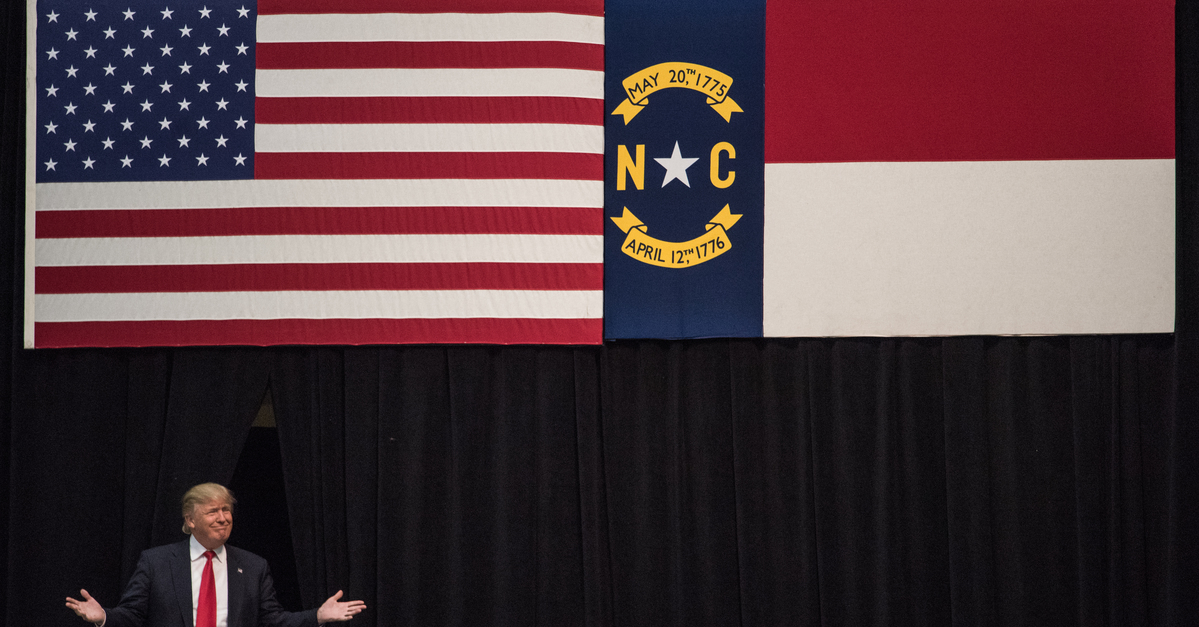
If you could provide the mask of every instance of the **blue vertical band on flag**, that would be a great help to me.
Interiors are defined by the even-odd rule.
[[[757,337],[762,335],[762,270],[764,134],[764,2],[671,1],[650,3],[610,0],[606,4],[605,137],[605,338]]]
[[[124,0],[119,5],[102,1],[87,5],[61,0],[39,0],[37,40],[37,182],[229,180],[253,178],[254,166],[255,27],[257,14],[254,3],[217,2],[202,6],[176,5],[174,9],[159,2]]]

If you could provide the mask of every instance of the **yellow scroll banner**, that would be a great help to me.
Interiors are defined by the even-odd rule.
[[[685,242],[666,242],[647,235],[648,227],[625,207],[622,216],[611,218],[622,231],[628,233],[621,249],[625,254],[644,263],[667,268],[685,268],[703,263],[729,251],[733,245],[725,232],[740,219],[741,214],[732,214],[727,203],[706,226],[707,234]]]
[[[702,65],[682,62],[669,62],[651,66],[631,75],[621,82],[627,97],[611,114],[622,115],[626,125],[648,105],[648,96],[659,90],[673,88],[684,88],[702,93],[707,96],[706,102],[729,123],[732,113],[744,110],[728,95],[733,79],[725,74]]]

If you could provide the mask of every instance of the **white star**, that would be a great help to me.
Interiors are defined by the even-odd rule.
[[[73,29],[69,30],[65,33],[67,37],[68,40],[76,40],[76,35],[79,33],[72,28]]]
[[[63,108],[66,110],[66,114],[71,115],[75,113],[75,109],[78,107],[72,104],[74,103],[69,103]]]
[[[94,132],[94,128],[95,124],[90,119],[85,123],[83,124],[84,132]]]
[[[109,137],[102,141],[104,149],[108,150],[113,148],[115,141]]]
[[[111,65],[111,62],[109,65],[104,67],[106,77],[107,76],[111,75],[115,76],[115,71],[116,67]]]
[[[171,159],[165,155],[159,158],[160,163],[160,167],[169,167],[169,162]]]
[[[239,10],[238,8],[239,17],[248,17],[249,10],[244,7],[244,4]]]
[[[112,29],[111,26],[106,30],[105,31],[101,31],[105,33],[106,39],[113,39],[116,32],[115,29]]]
[[[197,165],[204,165],[206,166],[208,158],[203,154],[202,154],[197,157]]]
[[[172,49],[169,45],[169,44],[159,49],[162,51],[162,56],[170,56]]]
[[[51,122],[44,127],[47,129],[47,134],[51,134],[52,133],[56,134],[56,131],[57,125],[52,122]]]
[[[217,73],[227,73],[227,69],[230,66],[222,61],[222,63],[217,65],[219,72]]]
[[[74,151],[77,144],[69,139],[68,142],[64,143],[65,151]]]
[[[136,13],[129,9],[122,13],[124,14],[126,20],[133,20],[133,18],[135,14]]]
[[[92,165],[96,162],[89,157],[82,161],[83,165],[84,165],[84,169],[94,169]]]
[[[98,14],[89,8],[89,11],[85,13],[86,19],[85,21],[94,21],[94,17]]]
[[[243,44],[236,47],[237,50],[239,55],[245,55],[248,49],[248,46],[244,45],[244,41]]]
[[[141,31],[143,34],[143,38],[152,38],[152,34],[154,31],[147,26],[146,28]]]
[[[227,110],[227,106],[228,102],[222,98],[222,99],[216,102],[216,106],[217,104],[218,110]]]
[[[56,97],[58,88],[57,88],[53,85],[49,86],[51,87],[46,88],[47,93],[47,97],[52,96]]]
[[[246,91],[246,87],[248,86],[248,83],[245,83],[244,80],[234,84],[238,87],[237,91],[240,92]]]
[[[238,119],[234,121],[237,126],[235,127],[238,128],[246,128],[247,119],[246,121],[243,117],[239,117]]]
[[[147,135],[139,142],[142,144],[142,148],[145,149],[145,148],[149,148],[153,140],[149,139]]]
[[[245,161],[246,157],[244,157],[240,152],[239,154],[236,158],[235,156],[235,165],[245,165]]]
[[[143,112],[150,111],[153,105],[153,103],[147,100],[140,104]]]
[[[130,46],[127,45],[127,47],[121,50],[125,53],[124,56],[126,57],[130,57],[132,56],[135,49]]]
[[[60,15],[52,11],[50,14],[47,14],[48,22],[55,22],[56,24],[58,16]]]
[[[105,113],[113,112],[115,105],[110,100],[102,105]]]
[[[190,139],[185,135],[178,139],[179,143],[179,147],[189,147],[189,143]]]
[[[655,158],[654,160],[667,169],[662,186],[663,187],[673,180],[678,179],[689,188],[690,186],[686,171],[686,169],[696,162],[699,158],[682,158],[678,142],[676,141],[672,155],[668,158]]]
[[[45,52],[48,54],[48,59],[53,59],[57,60],[58,51],[56,49],[52,48],[49,50]]]
[[[217,142],[218,147],[226,147],[227,138],[226,138],[222,135],[214,140]]]
[[[147,75],[152,74],[152,69],[153,71],[154,67],[150,65],[148,63],[142,67],[144,74],[142,75]]]
[[[209,121],[202,117],[197,121],[199,128],[207,128]]]
[[[163,16],[163,19],[172,19],[172,17],[173,11],[168,8],[167,8],[160,12]]]
[[[197,84],[199,91],[203,92],[207,92],[210,85],[210,84],[203,80],[201,82]]]
[[[179,66],[181,71],[181,75],[183,73],[190,73],[190,69],[192,66],[185,62],[185,63]]]
[[[55,170],[55,166],[57,165],[57,162],[56,162],[51,159],[43,164],[47,166],[47,171]]]
[[[168,82],[164,81],[164,83],[160,84],[161,92],[159,93],[169,93],[171,88],[173,85]]]
[[[181,111],[185,110],[189,110],[189,107],[191,103],[185,99],[178,103]]]
[[[133,159],[130,158],[126,155],[125,157],[121,159],[123,169],[125,167],[131,167],[131,166]]]
[[[125,121],[121,123],[123,131],[130,131],[134,123],[127,118]]]
[[[199,10],[199,12],[201,16],[201,18],[209,18],[209,13],[210,15],[211,10],[207,9],[206,6],[205,7]]]
[[[97,87],[90,83],[84,87],[85,91],[85,95],[95,95],[94,92]]]
[[[180,29],[181,35],[179,36],[184,37],[190,37],[191,28],[185,25],[184,27]]]
[[[165,117],[159,122],[160,126],[160,130],[169,130],[171,121]]]
[[[70,67],[66,69],[69,78],[70,77],[75,77],[77,72],[78,72],[78,69],[73,66]]]
[[[198,47],[199,53],[201,55],[207,55],[209,50],[210,50],[210,48],[206,43]]]
[[[228,32],[231,29],[222,23],[222,26],[217,29],[219,33],[219,36],[227,36]]]
[[[85,58],[95,58],[95,53],[98,51],[94,47],[90,47],[84,50],[85,54]]]
[[[130,82],[126,81],[128,82],[124,85],[122,85],[123,93],[127,93],[131,94],[133,90],[134,86]]]

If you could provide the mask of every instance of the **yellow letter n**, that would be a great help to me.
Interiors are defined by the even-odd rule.
[[[622,191],[626,190],[626,182],[625,177],[626,173],[631,176],[635,187],[639,190],[644,190],[645,149],[645,145],[639,143],[636,147],[636,160],[631,156],[625,145],[618,145],[617,166],[617,190]]]

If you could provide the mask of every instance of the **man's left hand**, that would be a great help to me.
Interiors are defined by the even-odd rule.
[[[339,600],[343,595],[343,591],[340,590],[324,602],[317,612],[318,624],[322,624],[330,622],[341,622],[349,620],[366,608],[365,603],[360,600],[341,602]]]

